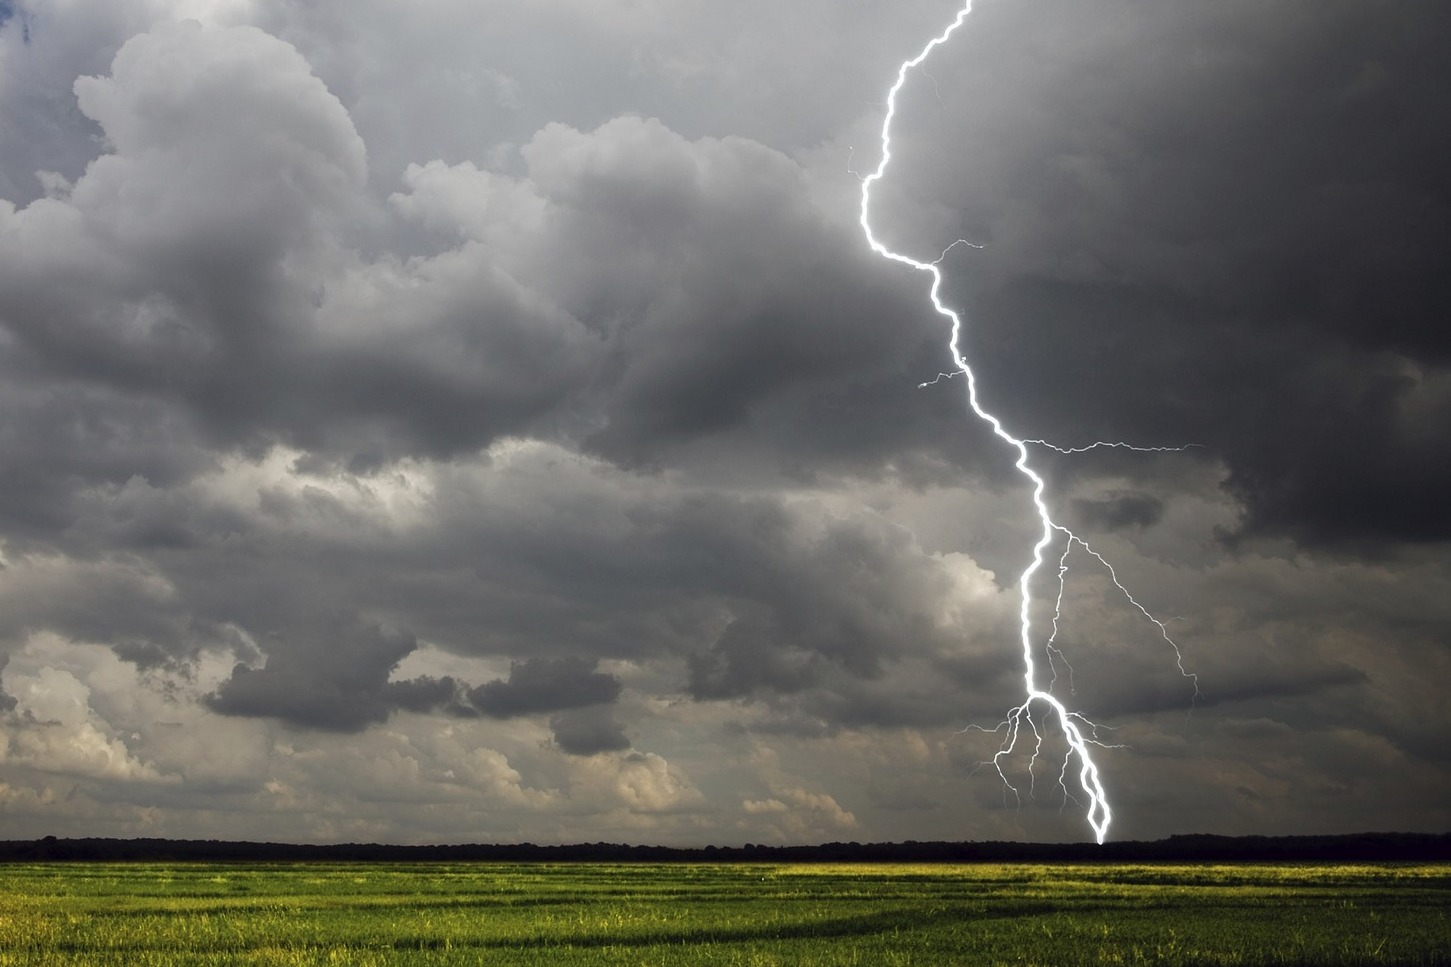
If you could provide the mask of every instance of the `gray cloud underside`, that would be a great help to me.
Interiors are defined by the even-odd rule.
[[[995,93],[952,104],[953,127],[943,136],[930,101],[918,101],[918,132],[905,166],[928,184],[954,186],[931,201],[960,216],[943,228],[988,246],[960,259],[953,292],[972,320],[966,348],[980,365],[989,398],[1036,434],[1052,432],[1072,444],[1095,439],[1201,443],[1220,455],[1231,471],[1226,486],[1246,506],[1246,534],[1283,533],[1311,543],[1445,540],[1451,533],[1444,493],[1451,484],[1451,457],[1443,443],[1451,411],[1446,318],[1451,296],[1439,255],[1451,244],[1446,164],[1451,158],[1441,46],[1451,31],[1451,17],[1442,5],[1413,1],[1390,15],[1371,3],[1198,5],[1110,3],[1066,15],[1050,2],[985,6],[983,31],[963,37],[962,53],[933,72],[939,83]],[[1034,46],[1028,58],[996,43],[998,25]]]

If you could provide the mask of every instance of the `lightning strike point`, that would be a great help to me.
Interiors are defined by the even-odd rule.
[[[1112,566],[1084,540],[1052,518],[1045,499],[1046,481],[1029,463],[1029,445],[1042,446],[1063,453],[1076,453],[1113,446],[1139,452],[1178,452],[1191,447],[1139,447],[1123,443],[1097,442],[1084,447],[1064,448],[1040,440],[1019,438],[1007,430],[1003,422],[980,403],[975,375],[960,347],[962,320],[958,312],[941,302],[941,263],[956,245],[980,249],[985,246],[960,239],[948,245],[934,261],[925,262],[888,248],[876,236],[870,221],[871,190],[884,176],[892,158],[891,128],[897,112],[897,101],[911,71],[919,70],[935,49],[947,43],[971,14],[973,0],[967,0],[949,25],[900,66],[886,97],[886,110],[880,133],[880,160],[874,171],[861,179],[859,223],[870,249],[879,256],[930,276],[928,294],[934,310],[950,322],[948,348],[957,369],[918,385],[921,389],[960,376],[965,379],[969,406],[975,415],[990,426],[994,434],[1018,454],[1014,466],[1030,484],[1031,498],[1041,530],[1018,581],[1020,642],[1024,665],[1024,698],[995,729],[967,728],[1003,734],[1003,742],[990,761],[1008,791],[1021,803],[1021,796],[1007,775],[1003,763],[1025,740],[1024,727],[1033,734],[1032,751],[1029,757],[1029,796],[1035,779],[1033,768],[1044,744],[1044,731],[1033,715],[1034,705],[1044,709],[1044,724],[1055,720],[1068,746],[1057,778],[1065,801],[1083,805],[1070,791],[1068,778],[1075,761],[1077,786],[1086,798],[1085,818],[1099,844],[1104,843],[1114,814],[1090,747],[1113,748],[1098,739],[1098,726],[1076,711],[1070,711],[1053,693],[1059,660],[1073,674],[1056,642],[1069,552],[1079,546],[1097,560],[1130,604],[1155,625],[1173,651],[1181,674],[1193,682],[1195,698],[1200,696],[1197,677],[1185,669],[1181,650],[1164,625],[1139,603],[1119,580]],[[1045,553],[1058,534],[1067,539],[1059,563],[1059,586],[1051,632],[1043,646],[1052,676],[1046,688],[1039,687],[1032,620],[1032,582],[1044,563]]]

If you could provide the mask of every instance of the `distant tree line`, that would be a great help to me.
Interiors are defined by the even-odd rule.
[[[76,861],[101,862],[581,862],[663,863],[758,862],[944,863],[1311,862],[1451,862],[1451,834],[1370,833],[1331,836],[1253,836],[1179,835],[1156,841],[1106,843],[926,842],[877,843],[835,842],[818,845],[783,846],[757,845],[691,848],[605,843],[559,845],[511,844],[403,845],[351,843],[324,845],[193,840],[84,838],[0,841],[0,862]]]

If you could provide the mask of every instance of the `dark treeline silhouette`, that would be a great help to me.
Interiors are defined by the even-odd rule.
[[[508,844],[419,845],[351,844],[322,845],[195,840],[82,838],[0,842],[0,862],[73,861],[182,862],[628,862],[651,863],[752,862],[785,863],[822,862],[1025,863],[1136,862],[1451,862],[1451,834],[1372,833],[1334,836],[1253,836],[1179,835],[1156,841],[1107,843],[923,842],[879,843],[835,842],[818,845],[679,848],[605,843],[562,845]]]

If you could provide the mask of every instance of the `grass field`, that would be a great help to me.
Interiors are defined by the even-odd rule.
[[[537,965],[1118,964],[1451,965],[1451,866],[941,866],[737,865],[31,864],[0,867],[0,965],[69,963],[130,965],[379,964]]]

